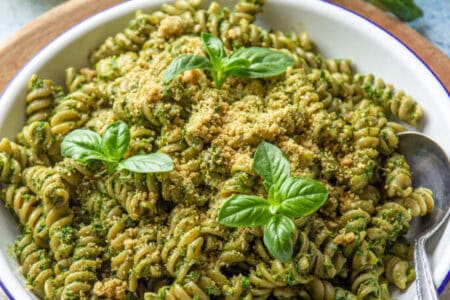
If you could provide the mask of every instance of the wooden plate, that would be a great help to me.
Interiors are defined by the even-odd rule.
[[[62,33],[82,20],[118,3],[124,0],[104,0],[100,1],[80,0],[72,0],[54,8],[31,22],[20,29],[0,46],[0,64],[1,68],[0,79],[0,91],[3,91],[5,87],[22,67],[27,62],[42,48]],[[372,6],[360,0],[332,0],[337,4],[364,16],[384,28],[404,43],[424,61],[441,81],[449,92],[450,89],[450,59],[422,36],[411,28]]]

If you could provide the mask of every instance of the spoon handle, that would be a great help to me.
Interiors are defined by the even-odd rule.
[[[427,239],[427,236],[423,236],[417,239],[416,239],[414,251],[414,259],[417,279],[416,280],[416,285],[418,297],[419,300],[438,300],[438,296],[434,285],[428,260],[426,256],[425,247],[425,243]]]

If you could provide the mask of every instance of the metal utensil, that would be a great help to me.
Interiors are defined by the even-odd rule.
[[[415,241],[414,256],[414,260],[416,271],[416,281],[418,300],[438,300],[438,296],[433,282],[432,275],[425,251],[425,243],[446,221],[449,216],[450,212],[449,208],[450,204],[450,164],[448,156],[437,143],[425,135],[417,132],[406,131],[398,134],[399,140],[399,152],[405,156],[411,168],[413,175],[413,186],[423,186],[429,188],[433,191],[433,197],[435,201],[435,207],[432,213],[424,217],[419,218],[415,218],[408,233],[407,238]]]

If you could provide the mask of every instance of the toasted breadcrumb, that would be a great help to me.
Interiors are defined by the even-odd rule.
[[[185,26],[182,19],[178,16],[169,16],[161,21],[161,23],[158,29],[158,34],[162,37],[166,39],[183,34],[185,27]]]
[[[96,282],[94,286],[93,291],[94,295],[108,299],[125,299],[127,288],[127,283],[124,281],[117,279],[113,278],[115,279],[109,279],[102,281]]]

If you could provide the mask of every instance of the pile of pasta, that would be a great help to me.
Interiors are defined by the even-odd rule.
[[[19,222],[21,233],[13,247],[29,289],[43,299],[389,299],[388,284],[404,289],[414,278],[411,246],[401,240],[413,217],[425,215],[433,209],[432,191],[423,187],[413,188],[408,163],[397,151],[398,140],[396,134],[405,129],[400,123],[389,121],[390,117],[414,126],[418,125],[423,115],[421,107],[410,97],[371,75],[354,74],[350,60],[322,58],[307,35],[266,30],[254,24],[255,15],[262,10],[265,0],[240,0],[231,10],[213,2],[204,10],[199,0],[181,0],[150,13],[139,12],[124,30],[108,38],[90,56],[92,67],[67,69],[64,87],[33,75],[26,98],[26,124],[14,140],[4,138],[0,143],[1,199]],[[263,244],[261,228],[227,228],[217,222],[217,213],[223,202],[235,193],[266,195],[261,180],[252,169],[252,158],[256,147],[263,140],[278,146],[289,161],[293,176],[319,180],[330,191],[327,203],[313,215],[295,220],[294,255],[290,262],[282,263],[271,256]],[[215,89],[208,71],[190,70],[177,77],[167,87],[163,83],[163,71],[180,54],[203,54],[199,35],[207,31],[221,38],[229,51],[240,47],[257,46],[276,48],[292,56],[296,63],[285,74],[267,79],[228,78],[221,90]],[[170,155],[175,163],[172,173],[140,174],[125,171],[108,172],[101,163],[83,164],[61,156],[60,145],[63,138],[77,128],[89,129],[101,134],[107,125],[118,120],[126,121],[131,131],[131,142],[126,156],[159,151]]]

